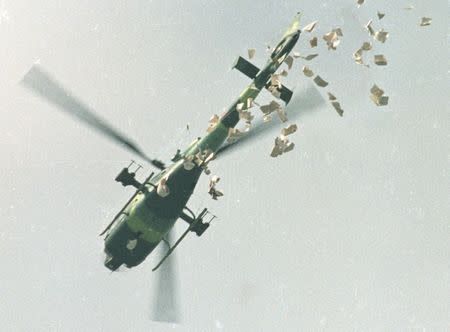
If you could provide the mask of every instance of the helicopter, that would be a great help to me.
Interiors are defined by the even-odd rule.
[[[100,235],[104,237],[105,267],[114,272],[123,265],[130,268],[140,265],[146,258],[162,241],[168,245],[168,250],[153,270],[158,269],[187,235],[192,231],[198,236],[202,236],[216,217],[206,207],[196,216],[187,204],[202,173],[209,174],[208,164],[227,147],[225,143],[240,120],[240,113],[251,107],[252,103],[262,90],[266,89],[286,104],[291,100],[293,92],[279,82],[274,86],[272,77],[287,58],[299,39],[300,33],[300,13],[297,13],[292,23],[282,37],[281,41],[274,47],[266,64],[261,69],[239,56],[233,67],[253,80],[240,94],[227,110],[208,130],[207,135],[192,142],[184,151],[180,151],[171,159],[172,163],[168,166],[159,160],[148,157],[140,147],[96,115],[91,109],[65,89],[38,64],[33,65],[21,82],[27,88],[50,103],[88,125],[110,139],[118,143],[156,168],[158,173],[153,172],[141,183],[135,178],[136,172],[141,166],[133,162],[127,167],[121,170],[115,180],[125,186],[134,187],[135,192]],[[169,233],[178,219],[184,220],[188,225],[186,230],[175,243],[171,246],[168,240]]]

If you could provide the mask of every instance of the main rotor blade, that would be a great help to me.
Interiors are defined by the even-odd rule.
[[[325,101],[315,86],[310,85],[302,92],[300,92],[299,97],[292,99],[287,108],[287,114],[289,121],[291,121],[316,109],[325,103]],[[282,126],[277,118],[268,123],[264,123],[260,117],[254,124],[250,130],[239,139],[233,143],[223,145],[219,150],[217,155],[222,156],[232,151],[237,147],[242,146],[242,142],[246,144],[261,136],[261,135],[270,131],[277,127],[281,129]],[[276,118],[278,114],[274,113],[272,117]]]
[[[156,292],[154,292],[153,306],[151,314],[151,319],[155,321],[175,323],[179,322],[180,318],[179,319],[180,314],[178,304],[177,283],[175,265],[175,257],[173,252],[155,272],[157,280],[156,285]],[[172,246],[174,241],[173,240],[174,230],[172,229],[167,235],[167,240]],[[160,258],[162,258],[165,252],[169,248],[160,248]],[[159,244],[163,246],[163,243]]]
[[[115,129],[105,121],[100,118],[86,105],[62,87],[63,86],[47,74],[39,65],[35,64],[24,77],[21,82],[24,86],[57,107],[87,124],[105,136],[122,145],[129,150],[160,169],[165,169],[164,165],[160,160],[149,158],[135,143]]]

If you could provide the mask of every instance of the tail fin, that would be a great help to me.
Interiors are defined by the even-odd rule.
[[[254,65],[247,60],[239,56],[233,67],[250,78],[250,79],[254,79],[257,75],[260,70]],[[283,100],[287,104],[290,100],[292,96],[293,92],[289,89],[283,85],[278,89],[279,95],[276,96]],[[270,82],[266,84],[265,88],[269,90],[270,86]]]
[[[284,38],[289,35],[294,33],[300,30],[300,26],[301,12],[298,12],[294,18],[291,24],[284,34],[282,38]]]
[[[235,63],[232,67],[238,70],[250,78],[253,79],[255,78],[260,69],[245,59],[240,56],[239,56]]]

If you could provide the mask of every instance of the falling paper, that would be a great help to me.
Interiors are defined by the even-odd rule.
[[[213,187],[211,187],[208,192],[212,197],[212,199],[217,200],[217,198],[223,196],[223,192],[222,192],[219,190]]]
[[[281,92],[277,86],[271,85],[268,89],[274,97],[279,98],[281,97]]]
[[[338,99],[331,93],[329,92],[327,93],[330,101],[333,101]]]
[[[219,177],[216,175],[214,175],[210,180],[210,186],[214,186],[220,181],[220,177]]]
[[[271,122],[272,120],[272,116],[269,114],[265,115],[263,117],[263,122],[266,123]]]
[[[328,84],[329,83],[324,80],[318,75],[314,78],[314,82],[320,87],[326,87]]]
[[[248,55],[249,59],[252,59],[254,56],[256,52],[257,51],[253,48],[249,49],[248,50]]]
[[[309,32],[309,33],[313,31],[318,21],[313,21],[315,22],[312,22],[303,28],[303,31]]]
[[[221,178],[216,175],[214,175],[210,180],[209,185],[209,189],[208,193],[211,195],[214,200],[217,200],[217,198],[223,196],[223,192],[220,191],[215,187],[220,180],[220,179]]]
[[[211,117],[209,121],[211,123],[217,123],[219,120],[219,116],[216,114],[215,114],[212,116]]]
[[[361,48],[357,50],[353,55],[353,57],[356,63],[359,64],[364,64],[362,56],[363,55],[363,51]]]
[[[362,56],[363,52],[361,48],[357,50],[353,55],[353,57],[356,63],[359,64],[364,64]]]
[[[318,43],[318,39],[317,37],[313,37],[309,42],[311,47],[312,48],[316,47]]]
[[[371,27],[372,21],[371,19],[366,25],[366,28],[371,36],[372,36],[376,33],[375,32],[372,26]]]
[[[235,128],[229,128],[229,131],[227,141],[229,143],[233,143],[237,141],[243,134],[239,129]]]
[[[292,67],[293,63],[294,60],[292,56],[287,56],[284,61],[288,66],[289,71]]]
[[[287,122],[288,120],[286,113],[284,109],[284,108],[281,108],[281,107],[276,110],[278,114],[281,121],[283,122]]]
[[[386,41],[389,35],[390,34],[382,29],[376,32],[375,33],[374,38],[379,41],[383,43]]]
[[[219,121],[219,116],[216,114],[215,114],[210,118],[207,130],[208,133],[212,131],[215,127],[216,125]]]
[[[278,136],[275,140],[275,143],[270,155],[272,157],[277,157],[283,153],[283,149],[284,148],[280,147],[280,143],[277,142]]]
[[[374,58],[374,62],[376,65],[383,66],[387,65],[387,61],[384,55],[375,55]]]
[[[377,97],[381,97],[384,93],[385,92],[381,89],[375,84],[374,84],[370,91],[371,91],[372,95],[376,96]]]
[[[339,37],[342,36],[343,36],[342,31],[340,28],[336,28],[324,35],[323,38],[326,42],[328,46],[328,49],[336,50],[337,46],[339,45],[340,41]]]
[[[210,160],[214,158],[214,154],[212,150],[210,149],[206,149],[204,150],[199,150],[195,156],[193,162],[199,166],[205,166]]]
[[[215,159],[215,154],[212,150],[208,149],[206,150],[207,152],[205,156],[204,163],[207,164],[212,160]]]
[[[254,116],[248,111],[242,110],[237,112],[239,112],[239,117],[240,119],[245,121],[249,125],[254,118]]]
[[[377,106],[384,106],[388,104],[389,97],[388,96],[384,96],[384,91],[377,86],[378,85],[373,85],[373,86],[370,91],[371,93],[371,98]]]
[[[275,74],[274,73],[271,77],[271,81],[270,85],[272,86],[276,86],[276,87],[281,89],[282,85],[281,81],[279,77],[279,75]]]
[[[291,124],[291,125],[287,127],[282,129],[281,133],[283,136],[287,136],[297,131],[298,128],[296,124]]]
[[[286,152],[292,151],[295,145],[294,143],[290,142],[290,144],[289,142],[284,150],[284,154]]]
[[[270,101],[272,102],[268,105],[264,105],[260,107],[260,108],[264,115],[268,115],[275,111],[276,110],[282,107],[281,106],[281,105],[275,101]]]
[[[313,72],[309,67],[305,66],[303,68],[303,72],[305,76],[310,77],[314,76],[314,73]]]
[[[290,142],[289,142],[288,138],[284,137],[276,137],[274,146],[270,155],[272,157],[277,157],[283,153],[291,151],[294,147],[294,143]]]
[[[427,26],[431,25],[432,19],[433,18],[422,17],[420,24],[420,26]]]
[[[246,105],[247,107],[246,108],[248,109],[252,107],[253,107],[253,98],[248,98],[246,104],[248,105]]]
[[[317,57],[319,54],[311,54],[305,57],[301,56],[300,56],[301,58],[307,61],[309,61]]]
[[[331,103],[332,105],[340,116],[342,117],[343,115],[344,110],[341,107],[340,103],[336,101],[334,101]]]
[[[402,8],[405,10],[413,10],[415,7],[412,5],[407,5],[409,6]]]
[[[365,51],[370,51],[372,48],[372,43],[370,42],[364,42],[362,46],[361,47],[362,50]]]
[[[363,53],[364,51],[368,51],[372,49],[372,44],[369,42],[364,42],[362,46],[353,54],[353,57],[356,63],[358,64],[369,66],[365,64],[364,64],[363,57]]]
[[[385,14],[378,11],[377,14],[379,20],[382,20],[380,19],[384,18]]]
[[[301,57],[300,53],[298,52],[293,52],[293,56],[294,58],[298,58]]]

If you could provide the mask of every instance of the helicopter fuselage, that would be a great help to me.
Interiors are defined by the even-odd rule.
[[[140,264],[164,238],[181,215],[202,173],[206,169],[201,165],[196,165],[192,168],[185,168],[185,160],[190,157],[194,157],[203,151],[208,151],[213,154],[217,152],[229,136],[230,129],[234,128],[239,121],[238,104],[240,111],[252,106],[247,103],[249,99],[254,100],[271,79],[273,75],[297,42],[300,32],[296,28],[286,34],[274,50],[265,66],[257,73],[252,82],[239,96],[208,134],[194,143],[181,153],[179,159],[149,180],[127,205],[116,219],[107,233],[105,239],[105,266],[113,271],[123,264],[130,268]],[[166,184],[171,193],[164,197],[159,195],[156,188],[162,179],[166,179]]]

